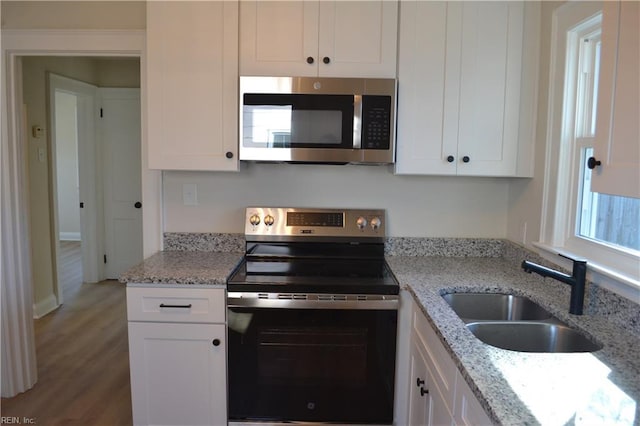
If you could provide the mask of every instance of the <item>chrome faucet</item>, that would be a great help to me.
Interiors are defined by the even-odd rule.
[[[572,276],[529,261],[524,260],[521,265],[524,271],[529,273],[534,272],[544,277],[549,277],[555,279],[571,286],[570,306],[569,310],[570,314],[583,315],[583,310],[586,275],[587,261],[574,259],[561,255],[573,262]]]

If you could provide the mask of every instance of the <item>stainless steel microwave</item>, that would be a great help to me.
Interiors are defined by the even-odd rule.
[[[393,164],[395,157],[396,79],[377,79],[250,76],[240,78],[240,160],[274,162],[345,164]]]

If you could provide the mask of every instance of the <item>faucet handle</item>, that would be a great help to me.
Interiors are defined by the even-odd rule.
[[[575,263],[587,263],[587,260],[583,258],[570,257],[570,256],[560,253],[558,253],[558,255],[569,260],[570,260]]]

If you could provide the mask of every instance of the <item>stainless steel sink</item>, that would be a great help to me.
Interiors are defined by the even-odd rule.
[[[504,349],[523,352],[543,352],[547,353],[570,352],[591,352],[602,349],[602,345],[594,342],[578,330],[570,327],[536,303],[526,297],[508,294],[492,293],[452,293],[443,295],[444,300],[448,303],[456,314],[465,322],[467,327],[478,339],[487,344]]]
[[[597,344],[578,331],[565,325],[548,323],[532,322],[474,322],[467,324],[467,328],[480,340],[490,345],[504,349],[525,352],[551,352],[555,353],[568,352],[591,352],[602,349],[602,345]]]
[[[552,318],[551,314],[540,306],[526,297],[508,294],[488,293],[452,293],[442,296],[445,300],[452,308],[456,314],[464,320],[505,320],[509,321],[526,320],[544,320]]]

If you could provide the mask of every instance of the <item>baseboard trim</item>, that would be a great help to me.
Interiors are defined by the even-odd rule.
[[[81,241],[81,233],[79,232],[60,232],[59,237],[60,241]]]
[[[45,299],[33,305],[33,315],[34,319],[39,319],[48,314],[56,309],[60,306],[57,302],[57,299],[53,293]]]

